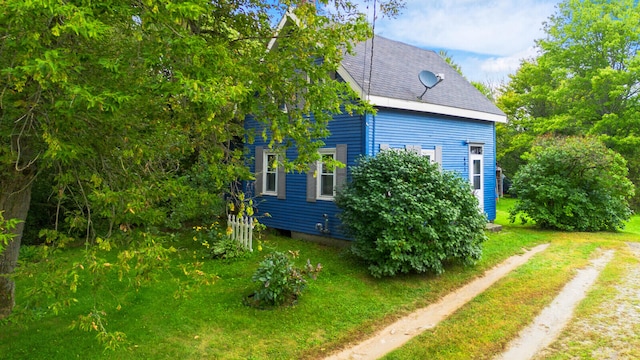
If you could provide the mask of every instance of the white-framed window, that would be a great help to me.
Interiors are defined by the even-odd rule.
[[[480,209],[483,210],[484,206],[484,144],[480,143],[469,143],[469,179],[472,186],[473,194],[477,197]]]
[[[276,153],[264,151],[263,156],[263,194],[270,195],[278,195],[278,157]]]
[[[380,143],[380,151],[394,151],[398,152],[405,151],[410,151],[420,155],[428,157],[431,163],[436,163],[440,166],[442,166],[442,145],[431,146],[424,148],[420,145],[405,145],[402,147],[393,147],[388,144],[384,144]]]
[[[334,148],[326,148],[318,150],[322,160],[311,164],[307,173],[306,190],[306,198],[307,202],[316,202],[316,200],[322,200],[333,201],[336,191],[346,184],[347,180],[347,170],[346,166],[332,166],[336,162],[343,164],[348,164],[347,148],[347,144],[336,144]]]
[[[316,198],[322,200],[333,200],[335,195],[336,181],[336,167],[331,163],[336,160],[336,152],[335,147],[331,149],[321,149],[319,152],[322,158],[317,164],[317,183],[316,190],[317,188]]]
[[[475,155],[482,155],[483,153],[483,146],[481,145],[470,145],[470,154]]]
[[[281,152],[275,151],[264,146],[255,146],[255,194],[258,196],[266,195],[275,196],[279,199],[286,200],[286,173],[282,164],[285,155]]]
[[[436,153],[435,149],[421,149],[420,155],[427,157],[432,164],[437,162],[436,159]]]

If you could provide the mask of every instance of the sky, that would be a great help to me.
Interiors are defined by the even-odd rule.
[[[516,72],[522,58],[530,58],[536,55],[535,40],[544,37],[543,24],[556,11],[555,7],[559,0],[406,0],[406,6],[397,18],[379,17],[375,24],[375,33],[384,37],[435,51],[445,50],[462,69],[464,75],[470,80],[494,85],[508,81],[508,74]],[[368,11],[372,19],[372,9]]]

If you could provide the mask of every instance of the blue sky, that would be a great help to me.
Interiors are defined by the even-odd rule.
[[[435,51],[446,50],[456,63],[462,67],[463,72],[468,79],[493,84],[508,80],[508,74],[515,72],[519,65],[521,59],[535,56],[535,40],[543,37],[542,25],[555,11],[558,0],[406,0],[406,7],[398,18],[379,18],[375,25],[375,34]],[[370,19],[373,12],[369,9]]]

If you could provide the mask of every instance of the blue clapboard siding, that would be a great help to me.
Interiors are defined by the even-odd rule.
[[[380,144],[385,144],[393,148],[403,148],[407,145],[420,145],[422,149],[434,149],[437,145],[442,147],[442,169],[458,172],[465,179],[469,180],[469,142],[484,144],[484,209],[490,221],[495,219],[495,125],[491,122],[464,119],[406,111],[387,109],[378,109],[377,115],[354,116],[340,115],[329,123],[330,137],[324,140],[327,148],[333,148],[339,144],[347,144],[347,165],[352,166],[361,154],[374,155],[379,152]],[[264,195],[256,198],[257,216],[264,216],[267,212],[271,217],[263,217],[259,220],[269,227],[323,236],[316,228],[317,223],[324,223],[323,214],[329,214],[330,236],[338,238],[345,238],[336,214],[340,211],[332,201],[316,200],[316,202],[306,202],[306,173],[288,173],[286,177],[286,199],[279,199],[275,196]],[[254,156],[256,146],[266,146],[265,142],[258,135],[254,144],[247,145],[250,156]],[[262,125],[249,118],[246,123],[246,127],[256,129],[256,134],[261,134]],[[287,156],[293,159],[296,155],[296,148],[288,149]],[[251,171],[255,170],[251,161]]]
[[[469,151],[468,142],[477,143],[484,143],[484,208],[489,220],[494,220],[496,215],[495,200],[496,175],[495,140],[495,128],[494,123],[485,121],[460,119],[451,117],[407,111],[388,109],[379,109],[376,116],[369,120],[370,138],[374,155],[379,152],[380,144],[387,144],[391,148],[403,148],[407,145],[420,145],[422,149],[433,149],[437,146],[442,146],[442,169],[458,172],[463,179],[469,179]]]
[[[275,196],[264,195],[256,197],[257,214],[260,222],[271,228],[287,230],[316,235],[324,235],[316,229],[316,223],[324,223],[323,213],[329,215],[329,222],[330,236],[344,239],[345,237],[336,215],[339,211],[334,202],[319,199],[314,202],[308,202],[306,194],[307,173],[288,173],[286,177],[286,199],[279,199]],[[326,148],[334,148],[339,144],[347,144],[347,166],[353,166],[357,157],[363,153],[364,130],[362,117],[358,115],[351,116],[344,114],[335,116],[328,126],[332,135],[328,139],[323,139]],[[255,143],[247,146],[250,158],[255,156],[255,147],[268,145],[260,136],[256,136]],[[247,118],[245,125],[249,129],[254,128],[257,135],[261,133],[263,126],[251,118]],[[293,148],[287,151],[287,157],[291,159],[296,157],[297,150]],[[252,160],[249,165],[252,172],[256,171]],[[267,212],[271,217],[264,217]]]

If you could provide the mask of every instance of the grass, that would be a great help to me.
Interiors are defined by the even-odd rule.
[[[64,359],[96,354],[105,359],[144,358],[214,358],[226,359],[307,358],[319,357],[352,341],[363,339],[385,323],[436,300],[512,254],[519,252],[523,246],[532,246],[545,240],[534,233],[525,238],[508,235],[487,242],[487,256],[475,267],[451,267],[443,276],[409,275],[386,279],[374,279],[368,275],[365,266],[345,251],[281,237],[273,237],[264,245],[265,251],[234,261],[209,260],[205,264],[205,271],[217,274],[220,278],[214,285],[198,289],[185,299],[174,300],[175,286],[169,277],[134,292],[125,293],[112,299],[111,293],[123,292],[124,286],[113,278],[107,279],[109,291],[97,294],[97,299],[105,304],[110,329],[126,332],[128,342],[124,349],[105,353],[90,333],[68,330],[68,325],[80,315],[89,313],[95,299],[87,289],[80,293],[80,304],[57,316],[47,312],[36,322],[6,325],[0,331],[0,353],[14,359]],[[312,281],[296,306],[269,310],[259,310],[244,306],[241,300],[254,289],[250,279],[264,253],[274,251],[300,250],[299,265],[308,258],[323,265],[323,270],[316,281]],[[18,303],[26,301],[19,290],[34,285],[33,279],[18,279]],[[79,257],[79,249],[66,252],[69,257]],[[122,310],[115,311],[117,304],[122,304]],[[184,259],[191,250],[183,250]]]
[[[640,291],[640,284],[633,280],[621,292],[620,283],[632,272],[638,273],[639,259],[627,248],[621,248],[616,254],[614,258],[602,272],[599,280],[592,289],[589,297],[578,306],[575,312],[575,318],[563,332],[557,341],[544,351],[544,357],[552,359],[568,359],[581,358],[585,359],[616,358],[636,359],[640,357],[640,313],[638,309],[638,295]]]
[[[622,249],[625,241],[640,240],[640,218],[636,216],[624,232],[603,234],[563,233],[537,230],[529,225],[507,224],[505,214],[512,201],[500,200],[497,222],[505,225],[502,232],[489,235],[482,260],[474,267],[451,266],[442,276],[409,275],[377,280],[369,276],[364,265],[344,250],[273,236],[264,245],[264,250],[234,261],[207,260],[203,269],[220,277],[214,285],[194,289],[189,297],[174,299],[176,287],[169,274],[162,275],[158,281],[135,292],[129,291],[113,277],[105,279],[106,289],[93,295],[90,289],[80,289],[79,304],[56,316],[44,308],[38,320],[0,325],[0,359],[63,359],[88,357],[110,359],[166,358],[195,359],[282,359],[319,358],[352,342],[362,340],[399,317],[435,301],[510,256],[541,243],[550,242],[550,247],[468,304],[434,329],[416,338],[406,346],[387,357],[393,359],[438,358],[487,358],[499,352],[511,338],[547,304],[579,267],[584,267],[600,248]],[[317,281],[312,281],[295,306],[266,310],[260,310],[244,306],[241,300],[254,289],[250,278],[265,253],[275,251],[300,250],[299,266],[308,258],[324,265]],[[67,328],[71,322],[91,310],[96,299],[106,308],[109,329],[126,332],[128,341],[117,351],[105,351],[91,333]],[[38,279],[18,279],[18,302],[26,301],[21,290],[37,283]],[[173,262],[188,262],[192,249],[183,247]],[[79,256],[79,249],[66,251],[67,257]],[[612,270],[613,284],[620,276]]]
[[[506,347],[510,340],[516,337],[521,328],[525,327],[543,308],[549,304],[564,285],[574,274],[575,270],[586,265],[599,247],[616,247],[617,245],[595,239],[586,239],[582,237],[564,237],[560,239],[553,239],[550,247],[544,252],[536,256],[469,303],[434,329],[414,339],[405,347],[387,356],[388,359],[415,359],[419,358],[440,359],[490,359],[501,353]]]
[[[612,233],[579,233],[545,232],[533,229],[529,225],[509,224],[507,220],[508,209],[513,206],[514,200],[505,199],[500,202],[497,221],[506,228],[497,237],[511,234],[527,234],[532,231],[539,234],[546,234],[552,245],[546,251],[539,254],[469,303],[435,328],[415,338],[403,347],[387,355],[384,359],[490,359],[503,352],[508,344],[542,309],[548,305],[562,288],[574,275],[576,270],[587,265],[589,259],[595,257],[603,249],[616,249],[616,258],[609,263],[595,287],[577,310],[578,320],[602,311],[602,304],[614,298],[617,292],[612,289],[621,282],[629,264],[635,264],[639,261],[630,253],[626,241],[640,241],[640,230],[637,226],[639,217],[635,216],[624,232]],[[603,341],[593,341],[586,344],[577,342],[579,325],[576,319],[565,332],[563,336],[546,355],[553,358],[585,358],[584,353],[591,353],[593,347],[602,345]],[[629,350],[640,348],[640,339],[636,336],[628,346]],[[572,344],[562,346],[562,342]],[[621,320],[611,318],[612,322]]]

